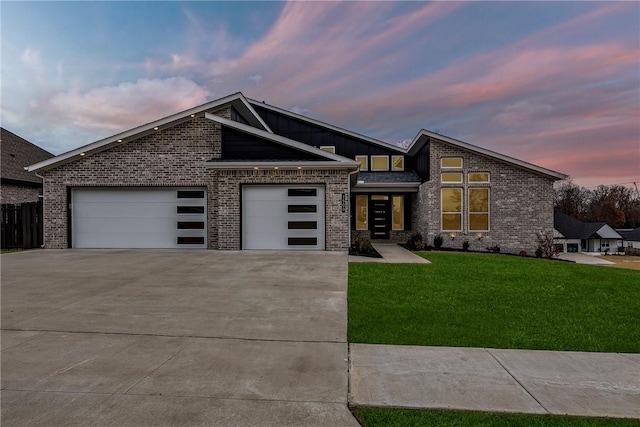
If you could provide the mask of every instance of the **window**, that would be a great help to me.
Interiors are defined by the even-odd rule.
[[[389,196],[385,195],[371,195],[371,199],[374,200],[389,200]]]
[[[489,231],[489,188],[469,188],[468,191],[469,215],[469,231]]]
[[[335,146],[320,146],[320,149],[327,152],[335,154]]]
[[[462,168],[463,164],[463,162],[462,158],[441,158],[441,168]]]
[[[315,188],[291,188],[289,189],[288,190],[288,197],[316,197],[317,195],[317,189]]]
[[[178,199],[185,198],[194,198],[201,199],[205,197],[205,192],[202,190],[197,190],[193,191],[189,190],[178,190],[177,193],[177,197]]]
[[[200,222],[192,222],[181,221],[177,222],[177,229],[204,229],[204,222],[198,221]]]
[[[288,245],[293,246],[317,245],[317,238],[313,237],[291,238],[292,237],[288,238]]]
[[[177,213],[180,214],[203,214],[204,212],[204,206],[177,206]]]
[[[462,173],[456,172],[448,172],[446,173],[441,173],[441,182],[444,183],[462,183]]]
[[[368,228],[367,218],[368,202],[368,196],[364,195],[356,195],[356,230],[367,230]]]
[[[389,169],[389,157],[387,156],[371,156],[371,170],[374,171],[388,171]]]
[[[490,174],[489,173],[479,172],[472,172],[468,173],[468,181],[471,183],[488,183]]]
[[[367,171],[368,169],[368,156],[364,155],[357,155],[359,156],[355,156],[355,160],[359,162],[360,162],[360,170],[363,171]]]
[[[395,171],[404,171],[404,156],[400,155],[395,155],[393,156],[392,157],[392,170]]]
[[[392,196],[392,230],[404,230],[404,196],[400,195],[396,196]]]
[[[441,188],[441,227],[442,231],[462,231],[462,188]]]
[[[317,222],[315,221],[289,221],[288,224],[288,229],[317,229]]]
[[[288,205],[288,213],[316,213],[317,211],[317,205]]]
[[[181,245],[182,244],[204,244],[204,237],[177,237],[177,244]]]

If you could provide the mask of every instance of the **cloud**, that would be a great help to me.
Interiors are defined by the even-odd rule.
[[[143,124],[203,103],[212,95],[210,91],[190,80],[179,77],[164,79],[140,79],[135,82],[127,82],[114,86],[97,88],[82,92],[58,93],[44,105],[36,105],[32,107],[42,113],[54,116],[67,126],[73,126],[83,129],[107,130],[113,132],[120,131]]]
[[[262,80],[262,76],[260,74],[256,74],[248,77],[247,80],[254,82],[255,85],[258,86]]]

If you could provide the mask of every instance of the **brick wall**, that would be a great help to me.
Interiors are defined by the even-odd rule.
[[[217,195],[216,174],[205,168],[204,162],[213,158],[220,158],[221,146],[220,126],[203,117],[197,117],[191,120],[132,141],[126,142],[109,150],[86,156],[75,161],[41,173],[44,178],[44,239],[46,248],[67,248],[67,188],[72,187],[95,186],[155,186],[159,187],[190,186],[207,187],[208,199],[208,244],[210,248],[217,248]],[[230,108],[215,111],[214,113],[230,119]]]
[[[241,217],[240,206],[241,196],[240,189],[242,184],[325,184],[326,234],[326,249],[331,251],[347,249],[349,244],[349,220],[348,203],[346,212],[342,212],[342,194],[349,194],[349,181],[348,172],[343,170],[256,170],[246,171],[220,170],[218,174],[219,208],[219,241],[220,249],[237,250],[241,249]]]
[[[479,155],[447,144],[431,140],[430,179],[422,185],[414,200],[412,223],[415,231],[422,233],[427,244],[433,244],[433,238],[440,233],[443,237],[443,246],[461,248],[463,240],[469,240],[471,250],[484,250],[488,247],[496,245],[500,246],[502,252],[517,253],[523,249],[532,255],[537,247],[535,232],[540,231],[544,232],[553,230],[553,179],[498,160]],[[441,172],[440,161],[441,157],[461,157],[463,161],[463,184],[454,184],[446,186],[462,188],[465,200],[463,210],[463,232],[457,233],[453,241],[449,233],[441,232],[440,204]],[[472,187],[486,186],[490,188],[490,232],[482,232],[482,239],[478,238],[477,233],[468,231],[468,222],[466,197],[468,185],[466,173],[475,171],[490,173],[490,184],[473,184]]]
[[[31,186],[8,184],[2,184],[0,188],[0,203],[5,204],[18,204],[30,202],[38,202],[39,188]]]

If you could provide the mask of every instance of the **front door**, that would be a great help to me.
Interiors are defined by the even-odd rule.
[[[389,233],[391,226],[391,212],[389,196],[383,195],[372,195],[370,205],[371,231],[371,239],[389,239]]]

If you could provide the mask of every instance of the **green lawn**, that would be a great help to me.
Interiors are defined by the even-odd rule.
[[[425,252],[421,255],[432,261],[431,265],[352,263],[349,267],[349,342],[364,343],[534,349],[640,353],[640,271],[635,271],[503,255]]]
[[[630,420],[603,418],[586,418],[559,416],[469,412],[444,411],[428,410],[365,408],[354,408],[353,412],[364,427],[400,427],[425,426],[442,427],[446,426],[465,427],[487,426],[531,427],[625,427],[640,426],[640,420]]]

